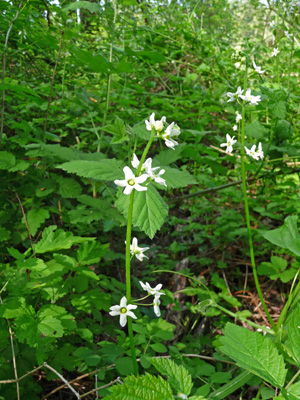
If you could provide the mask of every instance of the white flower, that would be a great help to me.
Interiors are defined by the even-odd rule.
[[[159,307],[161,303],[160,299],[160,295],[155,295],[153,303],[154,308],[154,312],[158,318],[159,317],[161,316],[160,308]]]
[[[250,150],[245,146],[244,149],[245,147],[246,154],[253,158],[253,159],[258,160],[259,160],[259,156],[257,152],[256,151],[256,145],[253,145]]]
[[[236,92],[235,93],[229,92],[227,92],[227,97],[228,95],[229,99],[227,102],[231,102],[233,101],[242,95],[243,91],[240,86],[239,86]]]
[[[138,319],[135,315],[131,310],[136,309],[138,305],[134,305],[128,304],[127,306],[127,300],[125,296],[121,298],[120,305],[111,306],[110,309],[111,310],[109,313],[110,315],[115,316],[120,315],[120,324],[123,328],[126,325],[127,321],[127,316],[129,316],[134,319]]]
[[[145,120],[146,125],[146,129],[150,131],[152,130],[152,128],[158,132],[161,132],[164,128],[164,123],[166,122],[166,118],[164,115],[161,120],[159,120],[155,121],[155,113],[152,113],[149,119],[149,121]]]
[[[136,177],[129,167],[125,166],[123,169],[123,171],[125,175],[125,179],[123,180],[116,180],[113,182],[117,185],[125,188],[123,192],[125,195],[129,195],[132,191],[134,188],[138,191],[146,191],[147,187],[142,186],[139,184],[145,182],[149,175],[145,174],[144,174],[138,177]]]
[[[232,129],[234,130],[232,131],[237,131],[238,127],[237,125],[234,125]]]
[[[228,153],[231,153],[233,150],[233,146],[237,141],[238,140],[234,140],[235,135],[234,137],[233,135],[232,139],[229,134],[226,134],[226,142],[221,144],[220,146],[222,147],[227,146],[225,151]]]
[[[291,33],[290,35],[288,31],[284,31],[285,36],[292,42],[293,40],[293,36]]]
[[[258,145],[258,150],[256,151],[256,155],[257,154],[259,158],[263,159],[264,157],[264,153],[262,149],[262,145],[260,141]]]
[[[155,171],[161,167],[158,167],[152,168],[152,159],[150,158],[146,161],[145,166],[145,170],[149,177],[157,183],[161,185],[167,186],[166,183],[165,179],[159,177],[165,173],[165,171],[166,170],[162,169],[157,173]]]
[[[139,282],[143,290],[147,291],[150,294],[156,296],[154,297],[158,296],[158,297],[165,294],[164,293],[158,291],[162,288],[162,284],[158,284],[155,288],[151,288],[151,287],[147,281],[145,285],[142,281]]]
[[[278,52],[279,54],[279,49],[278,48],[274,48],[272,53],[271,56],[274,57],[272,56],[277,56]]]
[[[145,254],[142,254],[150,248],[148,247],[143,247],[145,248],[138,247],[138,242],[137,238],[134,237],[132,241],[132,245],[131,243],[130,248],[131,255],[136,256],[137,259],[141,261],[143,261],[143,257],[148,258]],[[126,244],[126,241],[125,242]]]
[[[269,7],[269,4],[267,0],[259,0],[260,4],[265,5],[263,6]]]
[[[140,163],[140,161],[136,155],[135,153],[133,156],[133,160],[131,162],[133,168],[137,169]],[[143,163],[141,170],[142,171],[144,171],[146,169],[146,165],[151,161],[152,163],[152,160],[153,159],[149,158]]]
[[[242,121],[242,115],[237,112],[236,121],[237,124],[241,119]]]
[[[261,101],[261,95],[255,96],[251,94],[251,89],[247,89],[245,95],[241,95],[240,97],[247,102],[247,101],[254,105],[258,105],[258,102]]]
[[[166,129],[163,134],[162,137],[165,141],[166,146],[171,148],[175,151],[174,147],[179,144],[171,137],[175,137],[180,135],[180,129],[173,121]]]
[[[258,74],[263,74],[265,71],[266,70],[262,71],[261,67],[256,65],[255,61],[253,59],[253,67]]]
[[[241,65],[241,63],[240,62],[236,62],[234,65],[236,69],[239,69]]]
[[[271,24],[269,24],[271,29],[274,29],[277,25],[277,24],[276,20],[274,20],[269,23]]]

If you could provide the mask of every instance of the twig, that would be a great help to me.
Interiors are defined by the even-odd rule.
[[[57,371],[53,368],[54,367],[49,366],[45,361],[44,366],[56,374],[68,387],[75,395],[78,398],[76,399],[80,399],[80,394],[75,391],[75,390],[65,378]]]
[[[56,61],[53,72],[51,84],[50,91],[47,108],[44,125],[44,134],[46,131],[48,118],[49,110],[52,99],[52,94],[55,76],[56,75],[56,71],[61,52],[63,39],[64,31],[61,31],[60,43]]]
[[[120,378],[119,376],[118,378],[117,378],[113,381],[112,381],[109,383],[103,386],[93,389],[90,391],[80,396],[79,399],[81,399],[93,393],[110,386],[116,383],[118,383],[123,384],[123,383]]]
[[[28,372],[19,378],[18,379],[8,380],[2,380],[1,379],[0,384],[5,384],[16,383],[21,381],[28,376],[41,369],[44,367],[44,364],[41,365]]]
[[[9,331],[11,344],[12,353],[13,365],[15,378],[16,382],[17,396],[17,400],[20,400],[20,394],[18,376],[16,362],[15,352],[14,349],[13,336],[12,331],[9,320],[7,318],[6,320],[8,324]],[[3,304],[2,299],[0,296],[0,301],[1,305]]]
[[[21,0],[18,7],[15,17],[12,21],[10,25],[6,35],[3,53],[2,62],[2,84],[5,85],[6,64],[6,53],[9,36],[12,28],[20,13],[20,10],[22,6],[23,0]],[[2,141],[4,122],[4,112],[5,94],[5,90],[3,86],[2,92],[1,113],[0,135],[0,146],[2,142]]]

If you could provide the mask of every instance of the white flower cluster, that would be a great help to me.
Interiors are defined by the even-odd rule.
[[[258,101],[259,103],[261,100],[261,95],[255,96],[251,94],[251,89],[247,89],[245,95],[243,95],[244,90],[239,86],[236,92],[235,93],[231,92],[227,92],[227,95],[229,98],[227,102],[232,102],[240,98],[245,101],[248,102],[253,105],[258,105]],[[259,72],[261,73],[265,72],[263,71]]]
[[[165,142],[166,146],[175,150],[174,146],[178,145],[178,141],[177,143],[173,138],[179,136],[180,134],[180,128],[173,121],[165,130],[166,117],[164,116],[159,120],[155,121],[155,113],[152,113],[149,119],[149,121],[145,120],[147,130],[150,131],[154,130],[155,131],[157,136],[162,138]]]

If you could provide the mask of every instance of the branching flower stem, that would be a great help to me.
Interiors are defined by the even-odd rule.
[[[130,246],[131,242],[132,222],[132,218],[134,199],[135,190],[133,190],[130,195],[129,201],[128,216],[127,222],[126,241],[126,296],[128,305],[131,299],[131,270],[130,266],[131,262]],[[128,330],[131,350],[132,358],[133,365],[135,374],[138,375],[138,364],[137,364],[135,348],[134,344],[132,324],[132,320],[129,316],[128,321]],[[142,166],[155,136],[155,132],[152,131],[150,138],[141,158],[140,163],[137,170],[137,177],[141,171]]]
[[[250,221],[250,216],[248,200],[247,191],[246,181],[245,158],[245,148],[244,150],[245,142],[245,99],[242,104],[242,113],[241,136],[241,165],[242,181],[242,185],[244,201],[245,214],[247,229],[249,244],[250,256],[253,273],[254,278],[256,287],[260,301],[268,319],[274,331],[277,331],[277,329],[266,306],[260,286],[258,278],[256,265],[255,260],[254,251]],[[244,90],[247,91],[247,66],[246,69],[244,83]]]

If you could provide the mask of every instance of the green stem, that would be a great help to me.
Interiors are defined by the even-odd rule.
[[[271,325],[275,332],[277,329],[266,306],[260,286],[258,278],[255,260],[250,221],[250,217],[248,200],[247,191],[246,181],[245,158],[245,148],[244,150],[245,142],[245,101],[243,101],[242,108],[242,121],[241,144],[241,165],[242,181],[242,185],[244,201],[245,214],[247,229],[249,244],[250,256],[253,273],[255,284],[262,306]],[[246,69],[244,83],[244,91],[248,90],[247,89],[247,66]]]
[[[289,382],[286,387],[285,389],[287,390],[289,387],[295,380],[299,375],[300,373],[300,368],[297,372]]]
[[[294,291],[293,290],[294,282],[296,281],[298,274],[299,273],[297,273],[292,286],[288,300],[283,309],[278,320],[277,325],[280,328],[281,325],[283,324],[286,317],[288,311],[300,288],[300,283],[299,281]]]
[[[153,141],[155,136],[155,132],[153,131],[152,130],[150,138],[146,147],[141,158],[137,171],[137,175],[138,177],[140,173],[144,162],[151,145]]]

